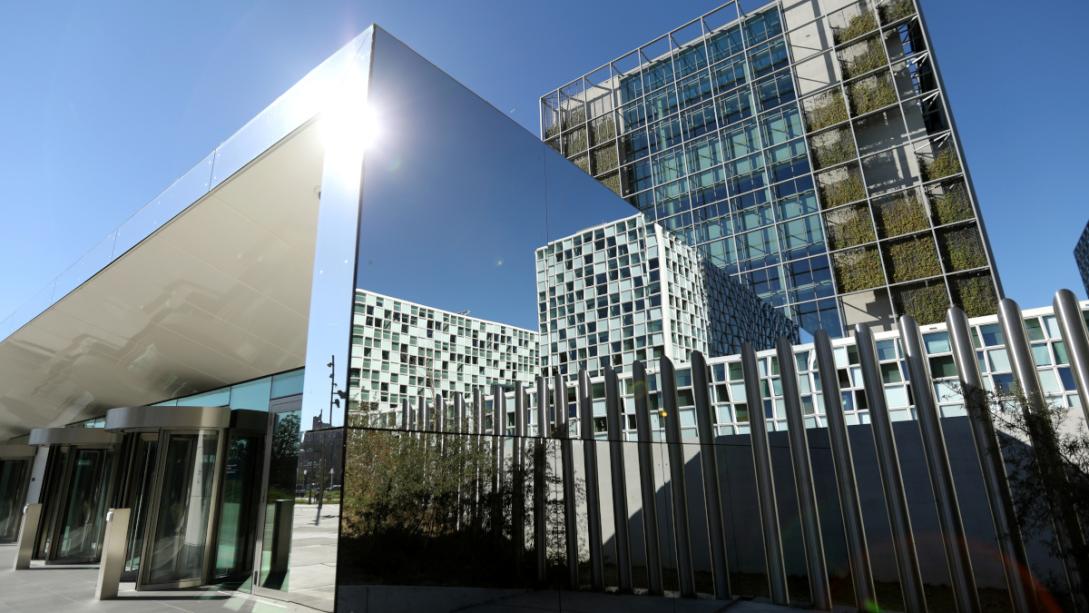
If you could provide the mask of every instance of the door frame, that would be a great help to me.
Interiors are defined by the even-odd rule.
[[[268,412],[265,441],[262,464],[256,521],[256,536],[254,541],[253,568],[251,572],[250,588],[249,593],[256,595],[262,595],[282,600],[283,590],[263,587],[261,583],[261,566],[263,562],[263,553],[271,467],[272,451],[276,417],[281,414],[298,411],[301,418],[302,400],[302,393],[270,400]],[[299,435],[301,438],[301,422]],[[296,466],[296,482],[298,471]]]

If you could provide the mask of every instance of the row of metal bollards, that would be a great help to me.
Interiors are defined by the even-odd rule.
[[[994,425],[964,313],[952,307],[946,321],[1013,608],[1018,613],[1039,610],[1031,578]],[[957,610],[966,613],[981,611],[960,505],[919,326],[909,315],[898,322],[923,450]],[[872,334],[867,326],[854,328],[885,504],[905,609],[911,613],[928,610],[899,458]],[[868,610],[878,606],[864,521],[831,342],[827,334],[818,331],[814,343],[856,607]],[[791,343],[784,337],[776,347],[788,428],[788,440],[812,606],[828,611],[832,605],[812,467]],[[746,344],[741,357],[749,413],[751,446],[769,592],[777,604],[790,604],[781,527],[756,353]],[[699,445],[703,495],[714,597],[723,599],[731,597],[723,511],[707,360],[693,351],[690,362]],[[659,362],[660,402],[670,474],[670,509],[678,592],[685,597],[696,597],[693,547],[687,489],[674,365],[667,357]],[[1079,610],[1088,610],[1084,581],[1089,575],[1089,562],[1073,553],[1084,550],[1085,540],[1072,503],[1067,499],[1053,430],[1034,417],[1028,422],[1041,478],[1045,480],[1072,595]],[[579,585],[577,517],[572,441],[569,435],[567,388],[558,373],[553,375],[551,398],[546,377],[536,380],[537,457],[542,458],[544,438],[559,438],[564,506],[563,516],[569,584]],[[654,595],[663,593],[661,537],[659,533],[657,491],[652,450],[652,422],[645,365],[635,362],[632,372],[638,467],[647,590]],[[620,385],[615,371],[606,368],[603,382],[615,533],[613,543],[619,591],[633,590],[633,566],[625,476]],[[585,536],[589,549],[589,579],[592,590],[605,590],[600,488],[590,380],[585,368],[578,373],[576,399],[585,475]],[[490,432],[485,432],[485,396],[474,393],[472,412],[467,412],[460,394],[454,397],[453,425],[439,397],[432,415],[422,397],[417,411],[406,401],[402,407],[402,428],[506,436],[506,393],[495,385]],[[1003,299],[999,316],[1018,382],[1031,410],[1039,411],[1044,400],[1017,304]],[[1089,334],[1073,294],[1065,290],[1055,296],[1055,311],[1070,357],[1083,407],[1089,407]],[[539,581],[544,581],[546,538],[542,477],[534,478],[534,533]],[[526,438],[527,391],[514,384],[516,446]],[[525,501],[513,500],[512,520],[520,526]],[[514,531],[517,549],[525,548],[522,531]],[[516,447],[511,462],[524,462],[522,451]]]

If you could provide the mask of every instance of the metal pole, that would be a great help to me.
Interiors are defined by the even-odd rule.
[[[962,310],[955,307],[948,309],[946,321],[973,438],[983,477],[1007,583],[1014,613],[1028,613],[1034,610],[1035,596],[1033,583],[1028,580],[1028,562],[1010,491],[1005,467],[989,408],[969,330],[967,317]]]
[[[547,578],[547,524],[546,509],[547,501],[546,466],[546,438],[548,430],[548,398],[547,379],[543,376],[537,376],[536,384],[537,433],[534,448],[534,474],[533,478],[534,494],[534,543],[538,584],[543,584]]]
[[[793,347],[789,339],[781,336],[777,342],[777,355],[788,428],[788,437],[792,462],[806,558],[811,599],[815,608],[831,610],[832,604],[824,548],[807,436],[801,404]]]
[[[431,429],[431,417],[430,412],[426,398],[422,392],[421,392],[418,398],[419,422],[419,430],[423,431],[427,431]]]
[[[492,522],[493,538],[502,539],[504,522],[504,491],[505,452],[506,412],[505,393],[502,385],[496,384],[493,387],[493,400],[492,445],[494,452],[494,474],[492,480],[492,506],[493,518]]]
[[[702,352],[694,351],[690,357],[690,363],[697,429],[700,445],[700,457],[706,520],[708,527],[713,584],[715,597],[720,600],[730,599],[730,590],[728,569],[725,546],[725,531],[723,519],[723,507],[715,441],[714,420],[712,416],[713,407],[710,402],[708,368]]]
[[[790,604],[782,547],[780,527],[771,463],[771,453],[767,437],[766,424],[759,374],[755,352],[751,344],[746,342],[743,346],[741,355],[750,427],[750,438],[756,478],[757,498],[762,529],[770,593],[774,603],[782,605]]]
[[[965,530],[934,392],[931,374],[929,370],[920,332],[915,319],[909,315],[899,317],[899,330],[904,350],[924,453],[938,514],[938,518],[957,609],[963,613],[978,612],[980,605]]]
[[[633,587],[630,551],[629,518],[627,499],[623,442],[623,434],[620,411],[620,395],[618,379],[615,371],[607,365],[604,370],[607,432],[609,443],[614,522],[614,539],[617,557],[619,592],[631,592]]]
[[[454,392],[454,412],[455,424],[454,431],[460,433],[467,433],[466,415],[463,392]]]
[[[577,498],[574,474],[573,446],[570,436],[567,399],[567,390],[563,378],[557,368],[554,372],[553,404],[556,424],[556,436],[560,437],[561,465],[564,508],[565,539],[569,589],[577,589],[579,585],[578,561]]]
[[[412,426],[411,419],[411,411],[408,398],[403,398],[401,405],[401,424],[403,430],[411,430]]]
[[[514,391],[515,429],[512,443],[512,471],[513,475],[512,484],[512,518],[511,533],[515,554],[515,562],[518,574],[522,573],[525,544],[525,460],[524,453],[526,417],[526,398],[521,382],[514,381]]]
[[[440,433],[444,433],[446,428],[446,408],[444,400],[440,393],[435,392],[433,403],[436,420],[436,430]],[[440,441],[442,440],[440,436]]]
[[[877,609],[878,605],[875,590],[852,452],[844,417],[837,372],[830,340],[826,330],[820,329],[814,335],[814,343],[828,432],[847,547],[848,556],[857,609]]]
[[[1073,292],[1067,289],[1062,289],[1056,293],[1053,302],[1053,308],[1059,324],[1061,335],[1068,351],[1071,369],[1075,380],[1083,412],[1087,423],[1089,423],[1089,332],[1079,304]]]
[[[874,342],[869,326],[857,323],[855,329],[856,346],[858,350],[875,446],[900,580],[904,603],[908,613],[925,612],[927,608],[897,449],[891,422],[888,413],[882,378],[879,373]]]
[[[663,583],[661,563],[660,542],[656,504],[656,488],[654,476],[653,449],[647,381],[644,363],[638,360],[633,363],[632,380],[637,438],[644,541],[649,593],[653,595],[663,595]]]
[[[1072,598],[1078,610],[1089,610],[1085,582],[1089,574],[1089,561],[1076,552],[1085,552],[1086,545],[1082,535],[1077,512],[1067,493],[1068,488],[1064,464],[1053,427],[1048,416],[1047,402],[1042,390],[1025,331],[1022,314],[1017,304],[1008,298],[999,302],[999,321],[1003,331],[1012,368],[1024,397],[1021,401],[1024,420],[1035,452],[1036,463],[1054,520],[1055,534],[1065,565]]]
[[[661,396],[660,407],[665,417],[665,432],[670,468],[670,485],[673,515],[674,538],[677,555],[678,588],[682,597],[697,597],[691,549],[686,485],[685,478],[685,464],[677,397],[675,371],[672,363],[668,357],[663,356],[660,361],[659,375],[661,384]]]
[[[589,376],[585,368],[581,368],[578,374],[578,409],[580,417],[580,432],[583,443],[587,493],[586,499],[588,519],[587,527],[589,546],[591,574],[591,586],[593,590],[604,591],[604,566],[602,550],[602,532],[597,460]]]

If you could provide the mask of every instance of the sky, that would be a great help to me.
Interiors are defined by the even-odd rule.
[[[553,0],[547,4],[490,0],[372,2],[361,0],[195,0],[186,2],[6,0],[0,3],[0,66],[4,81],[0,112],[5,124],[0,152],[0,319],[34,294],[331,53],[372,22],[382,26],[531,131],[538,132],[538,96],[721,4],[710,0]],[[923,9],[1007,295],[1026,308],[1048,304],[1055,289],[1066,286],[1085,296],[1073,259],[1072,248],[1089,218],[1089,195],[1080,182],[1089,167],[1089,118],[1084,101],[1089,95],[1082,26],[1089,21],[1089,1],[1060,0],[1033,11],[1013,0],[922,0]]]

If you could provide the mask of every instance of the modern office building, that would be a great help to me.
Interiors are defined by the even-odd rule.
[[[373,26],[340,49],[0,324],[0,527],[10,526],[11,509],[23,509],[17,546],[0,549],[21,570],[0,574],[5,599],[29,566],[97,562],[105,586],[114,563],[136,591],[218,585],[325,611],[462,610],[476,605],[541,610],[635,608],[634,598],[717,598],[769,594],[777,603],[807,601],[826,611],[833,600],[857,607],[920,610],[918,598],[942,607],[953,599],[1025,603],[1026,590],[1042,584],[1056,600],[1084,608],[1075,578],[1089,575],[1076,553],[1085,535],[1068,531],[1053,550],[1047,510],[1038,531],[1019,531],[1001,495],[1026,480],[1006,479],[1000,454],[1023,452],[1025,442],[988,431],[980,394],[944,400],[951,376],[974,391],[1011,384],[1058,402],[1089,407],[1087,304],[1061,294],[1054,309],[1023,314],[1009,301],[996,318],[934,326],[876,335],[860,325],[860,341],[816,335],[815,345],[747,353],[738,359],[647,362],[647,381],[623,368],[624,397],[612,368],[595,381],[582,372],[573,388],[558,374],[453,394],[448,405],[428,389],[389,420],[346,420],[352,398],[356,415],[389,411],[361,367],[375,347],[354,340],[360,302],[377,308],[399,303],[418,324],[462,312],[527,331],[538,325],[537,248],[632,215],[630,205],[387,32]],[[1039,501],[1067,495],[1052,470]],[[916,530],[918,547],[894,555]]]
[[[490,388],[497,384],[508,386],[518,381],[530,386],[539,372],[538,334],[533,331],[426,306],[363,290],[356,290],[350,387],[358,392],[350,399],[349,414],[361,405],[370,410],[377,408],[398,409],[404,400],[416,402],[419,397],[439,394],[450,401],[455,393],[471,394],[474,389]]]
[[[570,378],[581,368],[588,368],[594,377],[603,373],[603,368],[628,369],[634,361],[652,361],[664,357],[684,361],[692,350],[716,357],[740,351],[742,343],[750,342],[759,349],[772,347],[778,337],[796,338],[795,324],[754,295],[751,290],[706,261],[698,251],[641,214],[585,229],[536,250],[538,310],[541,364],[544,369],[556,368]]]
[[[1087,295],[1089,295],[1089,223],[1087,223],[1074,250],[1075,261],[1084,285]]]
[[[938,321],[951,303],[976,316],[994,312],[1001,287],[923,19],[914,0],[822,0],[805,3],[775,1],[755,3],[730,2],[548,93],[541,100],[541,136],[549,145],[643,212],[697,247],[713,262],[744,281],[809,332],[822,328],[838,333],[862,321],[889,328],[896,314],[911,314],[924,323]]]

